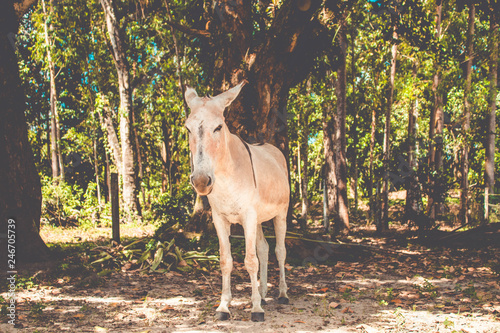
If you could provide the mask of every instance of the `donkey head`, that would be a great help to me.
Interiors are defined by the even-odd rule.
[[[224,167],[226,162],[227,142],[230,133],[224,121],[224,110],[238,95],[245,82],[244,80],[234,87],[214,97],[199,97],[194,89],[190,87],[186,88],[185,97],[186,101],[191,111],[186,121],[185,126],[189,133],[189,145],[191,153],[192,167],[192,172],[190,180],[196,191],[200,195],[207,195],[211,193],[215,182],[215,170],[219,170]]]

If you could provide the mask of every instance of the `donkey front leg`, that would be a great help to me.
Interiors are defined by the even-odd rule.
[[[231,253],[231,247],[229,239],[230,231],[230,224],[222,220],[215,214],[213,214],[214,224],[218,235],[220,252],[220,264],[222,275],[222,292],[220,304],[216,311],[216,319],[221,320],[228,320],[230,317],[229,305],[232,299],[230,282],[230,278],[233,267],[233,261]]]
[[[287,285],[285,281],[285,267],[286,251],[285,244],[286,230],[287,226],[286,223],[286,219],[287,209],[282,214],[275,217],[274,219],[274,223],[276,238],[276,246],[275,251],[279,266],[280,275],[279,288],[279,293],[278,304],[288,304],[289,302],[287,291]]]
[[[262,225],[260,223],[257,227],[257,242],[256,244],[257,248],[257,252],[258,258],[260,265],[259,273],[260,279],[259,289],[261,297],[261,304],[265,305],[266,303],[265,298],[268,290],[267,285],[268,268],[269,246],[266,240],[262,229]]]
[[[258,227],[257,222],[257,216],[255,211],[251,210],[247,215],[243,224],[245,236],[246,249],[245,260],[245,265],[250,277],[252,289],[252,298],[251,320],[254,321],[264,321],[264,311],[261,306],[261,296],[259,290],[259,285],[257,276],[259,268],[259,260],[256,252],[257,230]]]

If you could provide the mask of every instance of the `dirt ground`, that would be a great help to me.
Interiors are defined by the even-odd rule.
[[[289,288],[290,305],[278,305],[277,300],[278,272],[276,262],[271,257],[269,277],[269,293],[264,307],[266,322],[256,323],[250,321],[250,282],[243,263],[237,261],[232,276],[233,301],[231,319],[224,322],[214,320],[214,313],[220,297],[221,277],[218,269],[192,273],[170,272],[159,274],[124,268],[101,277],[94,274],[85,277],[86,284],[69,283],[64,276],[53,281],[25,287],[17,291],[17,326],[9,325],[5,316],[1,315],[0,332],[369,332],[500,332],[500,289],[498,272],[500,253],[499,247],[471,250],[435,248],[431,249],[417,245],[400,245],[391,243],[385,239],[357,236],[350,238],[351,243],[366,245],[364,254],[348,261],[337,260],[346,256],[317,243],[305,251],[308,259],[301,262],[314,261],[315,265],[287,265],[287,280]],[[62,230],[51,228],[42,233],[47,241],[57,232],[69,239],[80,240],[84,237],[79,229]],[[45,266],[35,265],[24,268],[32,274],[41,274],[56,262]],[[290,256],[302,256],[297,242],[288,242]],[[3,291],[2,296],[7,300],[7,293]]]

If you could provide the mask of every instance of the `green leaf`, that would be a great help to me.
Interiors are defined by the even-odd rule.
[[[153,262],[151,266],[150,271],[155,271],[161,262],[163,258],[163,248],[160,247],[156,252],[154,258]]]

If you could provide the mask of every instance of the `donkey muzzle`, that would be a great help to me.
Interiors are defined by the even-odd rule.
[[[213,182],[213,177],[212,177],[207,174],[197,173],[193,173],[190,177],[191,184],[192,184],[198,194],[204,196],[210,194],[213,188],[214,180]]]

